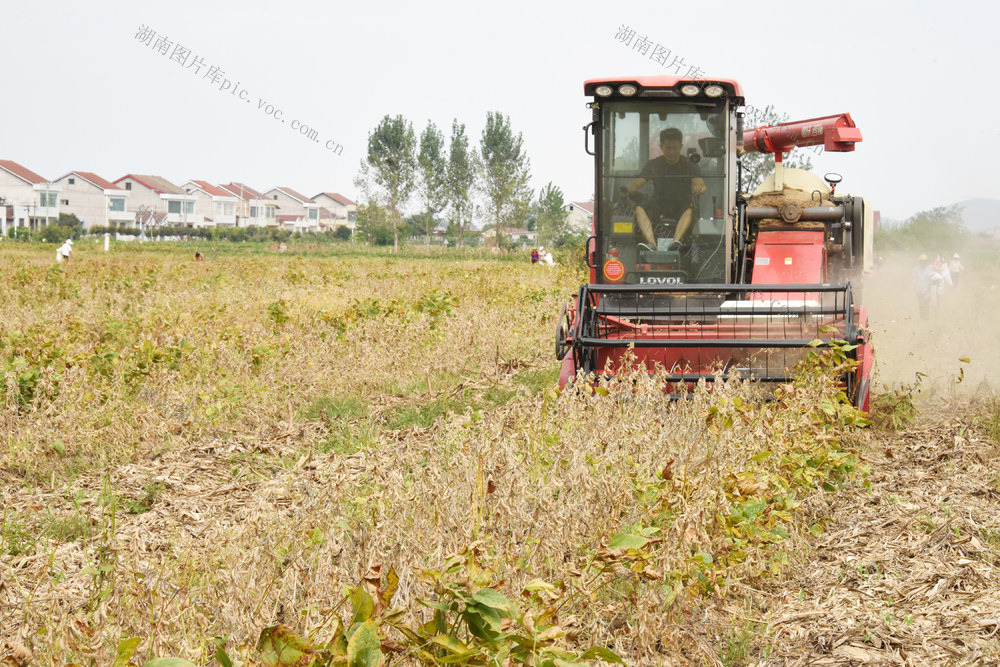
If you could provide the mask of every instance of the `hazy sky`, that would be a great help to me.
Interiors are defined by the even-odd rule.
[[[477,145],[487,111],[504,111],[524,137],[536,190],[552,180],[569,199],[587,200],[593,192],[592,160],[583,151],[582,127],[589,119],[582,81],[594,77],[673,73],[614,39],[619,27],[625,24],[711,76],[734,78],[742,83],[748,104],[773,106],[796,119],[849,111],[865,137],[855,152],[814,158],[815,171],[837,170],[845,176],[841,191],[865,195],[886,216],[900,219],[922,209],[976,197],[994,198],[1000,127],[988,115],[1000,107],[996,78],[998,5],[986,1],[786,3],[782,6],[745,2],[549,2],[509,0],[501,3],[449,2],[178,1],[153,3],[61,0],[43,3],[5,3],[1,51],[0,159],[12,159],[52,180],[71,170],[93,171],[112,181],[128,173],[158,174],[178,184],[188,180],[241,181],[261,190],[284,184],[310,196],[325,190],[358,197],[353,182],[371,130],[385,114],[403,114],[420,131],[430,119],[448,135],[453,117],[466,124],[471,142]],[[135,38],[143,25],[170,40],[166,55]],[[316,129],[318,142],[295,133],[292,120]],[[212,66],[223,71],[215,84],[206,75]]]

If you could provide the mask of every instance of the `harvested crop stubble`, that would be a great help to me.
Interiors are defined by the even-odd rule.
[[[971,421],[938,414],[920,426],[883,440],[881,448],[871,451],[871,489],[816,498],[807,511],[826,524],[826,531],[814,541],[815,555],[807,562],[791,569],[788,579],[754,593],[755,603],[768,611],[766,639],[774,649],[770,657],[779,664],[996,664],[1000,659],[1000,529],[997,467],[1000,451]]]

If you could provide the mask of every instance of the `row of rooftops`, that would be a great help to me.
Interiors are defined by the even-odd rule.
[[[155,175],[127,174],[112,183],[92,172],[80,171],[72,171],[52,181],[44,177],[12,160],[0,160],[0,168],[31,185],[40,185],[53,183],[73,174],[86,180],[102,190],[123,190],[117,184],[126,179],[131,179],[159,194],[168,194],[184,195],[189,193],[164,178]],[[208,195],[220,197],[234,197],[245,200],[256,199],[263,200],[268,197],[243,183],[235,182],[215,186],[205,180],[191,180]],[[356,205],[353,201],[338,193],[322,192],[310,198],[289,187],[280,186],[273,188],[303,203],[312,203],[315,198],[324,195],[344,206]]]

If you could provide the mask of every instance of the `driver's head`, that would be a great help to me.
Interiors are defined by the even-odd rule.
[[[680,130],[676,128],[666,128],[660,132],[660,148],[666,160],[671,164],[675,163],[680,159],[683,140],[683,136]]]

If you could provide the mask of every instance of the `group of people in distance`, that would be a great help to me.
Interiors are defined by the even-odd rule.
[[[534,264],[542,264],[550,266],[555,264],[553,257],[543,246],[539,248],[533,248],[530,255],[531,263]]]
[[[958,253],[954,253],[950,261],[945,261],[940,252],[933,263],[926,254],[921,254],[913,271],[913,276],[921,319],[929,319],[932,308],[938,305],[946,287],[957,287],[961,276],[965,269]]]

